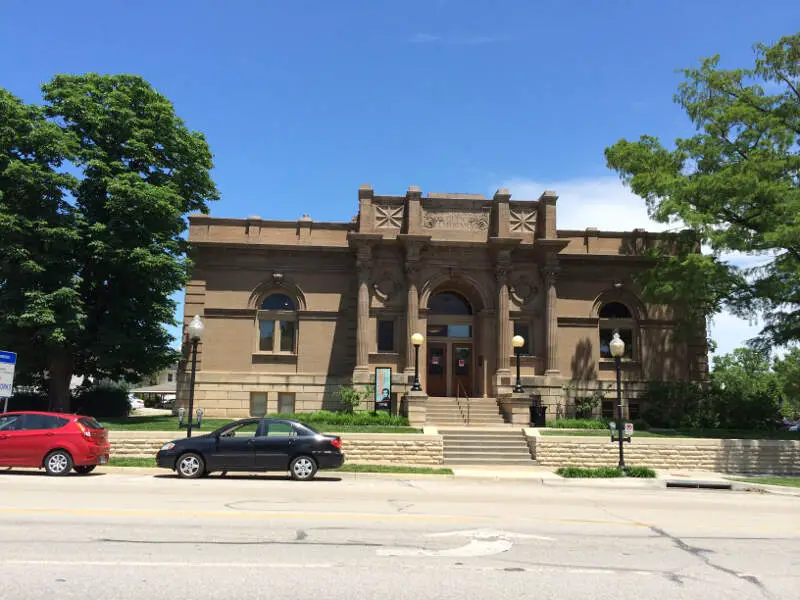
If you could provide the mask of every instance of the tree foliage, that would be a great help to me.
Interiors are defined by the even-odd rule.
[[[679,305],[692,319],[703,318],[725,307],[745,318],[762,312],[766,325],[759,340],[752,341],[762,347],[787,344],[800,338],[800,144],[800,33],[783,38],[773,45],[755,45],[755,63],[751,68],[721,69],[719,55],[703,60],[698,68],[684,70],[685,79],[674,98],[697,128],[694,137],[675,140],[674,149],[666,149],[656,137],[643,136],[637,141],[621,140],[605,150],[607,163],[637,195],[645,199],[651,217],[659,222],[688,227],[690,231],[675,237],[674,247],[652,251],[656,265],[639,279],[646,297],[653,301]],[[742,253],[760,258],[759,265],[740,269],[721,257],[727,253]],[[700,243],[712,249],[710,254],[698,253]]]
[[[176,358],[166,326],[174,323],[175,302],[170,297],[184,285],[188,271],[185,215],[194,211],[207,212],[207,203],[219,197],[210,175],[212,155],[202,134],[188,130],[168,100],[137,75],[59,75],[43,86],[44,106],[26,106],[2,89],[0,144],[0,233],[3,273],[0,285],[0,325],[4,340],[9,339],[31,374],[47,369],[52,406],[65,407],[70,375],[133,380],[169,365]]]

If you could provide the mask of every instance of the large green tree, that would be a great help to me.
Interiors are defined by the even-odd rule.
[[[138,75],[58,75],[43,87],[44,107],[22,107],[31,114],[21,129],[40,128],[51,132],[62,143],[52,157],[48,152],[51,146],[38,138],[29,158],[16,146],[0,176],[21,168],[25,161],[43,163],[52,173],[65,160],[76,175],[56,174],[66,179],[54,187],[50,196],[39,194],[42,211],[58,214],[57,227],[70,243],[61,249],[50,245],[36,223],[17,224],[20,231],[8,251],[13,256],[22,256],[34,248],[39,252],[40,277],[33,282],[19,280],[4,286],[16,297],[29,298],[20,308],[3,302],[0,313],[7,313],[6,330],[22,352],[38,352],[48,371],[51,406],[64,409],[71,375],[132,379],[165,367],[176,358],[166,326],[174,323],[175,303],[170,297],[184,285],[188,271],[187,242],[183,237],[188,212],[208,212],[207,204],[219,197],[211,176],[212,155],[202,134],[190,131],[176,114],[173,105]],[[38,303],[30,301],[40,285],[39,280],[51,281],[53,290]],[[0,200],[8,218],[19,222],[23,207]],[[29,198],[37,198],[37,189],[30,189]],[[40,343],[43,329],[48,343]],[[8,193],[4,182],[0,194]]]
[[[787,344],[800,338],[800,32],[770,45],[756,44],[754,65],[748,68],[720,69],[719,55],[703,60],[698,68],[687,69],[675,99],[689,117],[697,132],[691,138],[677,139],[670,150],[653,136],[643,136],[637,141],[621,140],[606,150],[606,161],[638,195],[645,199],[652,219],[685,227],[692,233],[675,236],[675,245],[666,250],[651,251],[656,265],[639,278],[645,295],[652,301],[676,304],[686,312],[688,323],[726,308],[741,316],[763,315],[765,326],[755,344],[764,347]],[[738,268],[723,257],[733,252],[758,257],[756,266]],[[711,249],[709,253],[697,253],[700,243]]]

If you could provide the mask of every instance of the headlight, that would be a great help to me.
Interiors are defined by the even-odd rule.
[[[173,449],[175,446],[175,444],[171,442],[162,446],[161,451],[167,451]]]

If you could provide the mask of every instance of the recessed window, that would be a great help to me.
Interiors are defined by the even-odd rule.
[[[291,414],[295,412],[295,394],[287,392],[278,392],[278,412],[281,414]]]
[[[250,392],[250,415],[254,417],[263,417],[267,412],[267,392]]]
[[[472,308],[469,302],[460,294],[453,292],[442,292],[433,296],[429,302],[429,312],[433,314],[448,315],[472,315]]]
[[[378,341],[377,339],[378,352],[395,352],[395,322],[392,320],[388,320],[380,319],[377,324],[377,331]]]
[[[531,355],[530,328],[528,323],[515,321],[513,327],[513,335],[516,336],[518,335],[524,337],[524,343],[520,350],[520,355]]]
[[[295,301],[287,295],[282,293],[276,293],[268,296],[262,301],[258,315],[259,327],[259,337],[258,348],[260,352],[266,352],[295,353],[297,340],[297,317]]]
[[[601,307],[599,314],[599,337],[600,357],[605,358],[613,358],[610,351],[610,343],[615,332],[619,333],[620,337],[625,344],[625,351],[622,358],[631,359],[635,356],[635,323],[630,310],[627,306],[619,302],[610,302]]]

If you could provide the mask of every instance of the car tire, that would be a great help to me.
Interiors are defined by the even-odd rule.
[[[313,479],[318,469],[318,465],[314,459],[308,456],[298,456],[291,461],[289,469],[292,479],[299,481],[307,481]]]
[[[203,458],[198,453],[190,452],[180,456],[176,462],[176,473],[182,478],[194,479],[202,477],[205,472],[205,463]]]
[[[73,460],[70,454],[64,450],[55,450],[47,455],[44,460],[43,465],[48,476],[64,476],[70,473],[73,467]]]
[[[81,475],[85,475],[91,473],[96,467],[96,465],[84,465],[82,466],[75,466],[74,468],[75,472]]]

